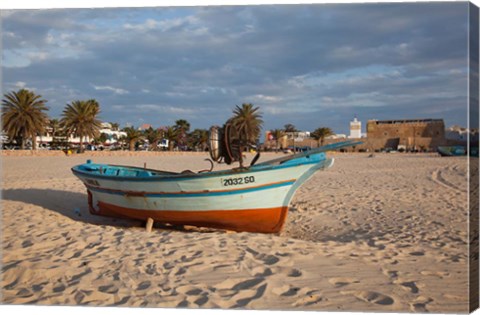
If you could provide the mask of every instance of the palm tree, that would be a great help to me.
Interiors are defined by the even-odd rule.
[[[163,137],[168,140],[168,147],[169,151],[172,151],[173,149],[174,141],[176,141],[178,137],[177,133],[177,129],[174,127],[170,126],[165,129]]]
[[[138,130],[133,127],[127,127],[122,130],[126,133],[126,140],[129,144],[129,149],[130,151],[134,151],[135,150],[135,146],[140,140],[144,139],[144,135],[143,135],[142,131]]]
[[[187,140],[187,134],[190,129],[190,123],[184,119],[180,119],[175,122],[175,126],[174,127],[177,133],[177,140],[179,145],[183,146],[186,144]]]
[[[153,129],[151,126],[150,128],[144,131],[144,135],[149,144],[151,150],[153,151],[157,149],[158,140],[159,142],[162,138],[163,134],[159,129]]]
[[[261,118],[261,114],[258,111],[259,107],[254,108],[252,103],[243,103],[241,107],[237,105],[233,112],[234,116],[228,121],[232,123],[238,133],[238,142],[239,156],[238,156],[240,167],[241,169],[243,166],[243,159],[242,152],[244,152],[245,148],[254,145],[257,141],[263,121]]]
[[[288,139],[290,139],[291,140],[294,151],[296,151],[295,146],[295,138],[297,138],[298,134],[298,129],[292,124],[289,123],[284,125],[284,130],[287,135]]]
[[[312,137],[317,140],[317,145],[319,146],[323,145],[323,144],[325,137],[329,136],[334,134],[332,130],[330,128],[326,127],[320,127],[322,128],[318,128],[314,131],[311,134]]]
[[[101,122],[96,118],[100,112],[100,108],[98,102],[95,100],[90,100],[84,101],[76,100],[67,105],[62,114],[61,125],[68,134],[73,134],[80,137],[80,151],[83,152],[83,141],[85,137],[96,138],[101,128]]]
[[[2,126],[7,135],[11,139],[20,139],[21,149],[24,149],[27,138],[32,138],[32,149],[36,150],[36,135],[43,132],[48,122],[47,114],[45,112],[49,108],[45,106],[46,100],[41,99],[41,95],[36,95],[35,93],[25,89],[21,89],[18,91],[9,93],[4,95],[5,99],[2,100]]]
[[[118,131],[119,129],[119,123],[111,122],[110,123],[112,132],[113,131]]]
[[[52,148],[56,148],[58,146],[57,139],[56,137],[60,130],[60,121],[57,119],[50,119],[49,122],[48,126],[51,130],[51,138],[52,136],[51,146]]]
[[[298,132],[298,131],[294,125],[289,123],[285,125],[284,126],[284,131],[287,132],[291,133]]]
[[[127,139],[125,135],[121,135],[118,139],[118,142],[120,145],[121,150],[124,150],[125,148],[125,144],[126,146]]]
[[[109,138],[108,134],[102,132],[101,134],[94,139],[94,144],[97,145],[102,144],[102,145],[106,143]]]
[[[245,142],[245,145],[250,144],[255,144],[259,136],[261,127],[263,123],[262,116],[258,111],[259,107],[254,108],[252,104],[248,103],[244,103],[241,108],[238,104],[233,112],[234,114],[231,121],[237,129],[239,133],[240,138]]]
[[[191,142],[193,147],[200,147],[202,151],[206,151],[209,135],[208,130],[202,129],[195,129],[190,135]]]
[[[283,137],[285,136],[285,132],[283,130],[279,129],[275,129],[271,131],[271,134],[275,141],[276,145],[276,150],[280,149],[279,148],[279,140]]]

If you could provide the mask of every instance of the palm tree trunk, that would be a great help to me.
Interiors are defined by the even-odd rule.
[[[36,134],[33,134],[32,137],[32,150],[36,150],[37,149],[37,145]]]
[[[20,135],[21,139],[20,146],[21,150],[24,150],[25,149],[26,139],[26,135],[23,129],[20,134],[21,136]]]
[[[83,135],[80,135],[80,144],[79,148],[80,152],[83,152]]]
[[[129,145],[129,149],[130,151],[134,151],[135,147],[135,141],[130,141]]]

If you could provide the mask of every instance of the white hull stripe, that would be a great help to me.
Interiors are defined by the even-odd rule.
[[[296,180],[288,180],[284,181],[275,183],[252,187],[236,189],[226,190],[212,191],[204,190],[206,191],[184,192],[151,192],[131,191],[117,190],[106,188],[99,187],[85,184],[88,189],[96,192],[117,195],[128,196],[132,196],[162,198],[174,198],[197,197],[223,196],[228,195],[242,194],[277,188],[279,187],[290,186],[294,184]]]

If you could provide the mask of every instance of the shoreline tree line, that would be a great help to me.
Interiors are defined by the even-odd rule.
[[[72,147],[67,138],[72,135],[80,139],[78,149],[81,153],[84,149],[85,139],[89,139],[91,144],[101,145],[107,141],[108,135],[100,132],[101,124],[99,117],[101,112],[99,102],[94,99],[73,101],[66,105],[60,118],[50,118],[47,113],[49,109],[46,105],[47,101],[33,92],[26,89],[22,89],[4,94],[2,101],[2,130],[10,140],[15,142],[21,149],[25,149],[29,140],[33,151],[37,148],[36,137],[44,134],[48,130],[52,135],[51,148]],[[156,151],[161,149],[158,144],[163,140],[168,140],[168,151],[176,149],[184,151],[191,150],[207,151],[208,130],[197,128],[190,132],[190,123],[186,120],[180,119],[175,121],[175,125],[155,129],[151,127],[145,130],[139,130],[130,125],[120,130],[119,124],[114,122],[110,123],[112,131],[123,131],[126,135],[116,140],[130,150],[135,150],[142,146],[148,145],[148,150]],[[260,137],[260,132],[263,122],[259,108],[249,103],[245,103],[233,109],[233,116],[229,119],[236,127],[243,138],[251,143],[257,143]],[[288,133],[298,132],[293,124],[287,124],[284,129],[276,129],[271,132],[278,150],[278,141]],[[322,144],[325,137],[334,133],[329,128],[318,128],[310,135]]]

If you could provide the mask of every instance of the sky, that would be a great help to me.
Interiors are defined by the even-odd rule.
[[[286,124],[292,124],[301,130],[312,131],[319,127],[331,127],[335,133],[349,134],[349,122],[356,116],[363,124],[363,133],[368,119],[398,119],[443,118],[447,127],[454,125],[466,126],[468,87],[468,2],[441,3],[378,3],[176,7],[14,10],[2,10],[2,94],[24,88],[32,90],[47,100],[50,118],[59,118],[66,104],[76,100],[96,99],[101,105],[100,120],[137,126],[147,123],[157,127],[174,125],[176,120],[185,119],[191,123],[191,129],[221,125],[230,117],[236,105],[251,103],[260,108],[264,122],[264,130],[282,128]]]

